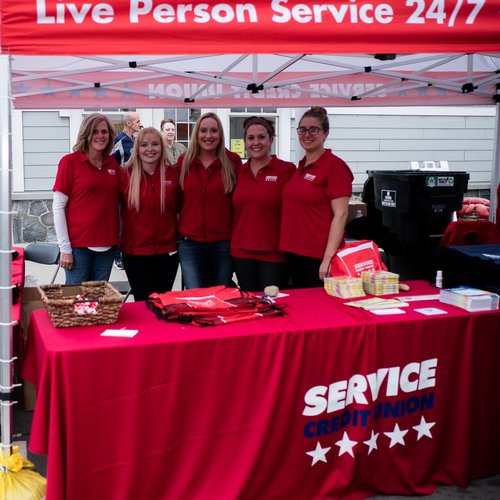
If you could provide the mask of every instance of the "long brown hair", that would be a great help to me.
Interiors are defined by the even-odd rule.
[[[149,127],[141,129],[134,141],[134,146],[130,158],[125,167],[129,176],[128,207],[135,208],[138,213],[140,209],[140,186],[142,177],[145,175],[142,166],[142,161],[139,154],[139,147],[146,134],[150,134],[156,136],[161,145],[162,151],[159,161],[160,175],[160,184],[161,188],[160,195],[161,213],[164,213],[165,195],[165,183],[166,171],[170,164],[167,156],[165,144],[161,134],[155,127]]]
[[[113,148],[115,133],[112,124],[106,116],[100,113],[94,113],[86,116],[81,125],[78,134],[76,144],[72,147],[73,151],[82,151],[87,154],[89,150],[89,148],[95,128],[100,121],[105,121],[109,132],[109,141],[103,153],[105,157],[111,154]]]
[[[198,136],[202,121],[207,118],[213,118],[217,122],[219,130],[220,140],[216,150],[216,155],[222,166],[222,172],[221,172],[225,193],[230,193],[234,187],[236,178],[233,165],[226,153],[224,134],[222,124],[219,117],[214,112],[209,112],[200,116],[196,123],[192,133],[189,146],[184,156],[180,174],[180,187],[184,188],[184,179],[189,173],[190,164],[199,156],[200,148],[198,140]]]

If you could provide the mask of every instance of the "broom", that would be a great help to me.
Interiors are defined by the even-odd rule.
[[[46,490],[46,479],[42,476],[34,471],[34,464],[21,456],[18,446],[13,446],[7,451],[11,454],[6,458],[0,458],[0,498],[7,500],[25,500],[29,499],[38,500],[45,498]],[[6,451],[2,450],[2,455]]]

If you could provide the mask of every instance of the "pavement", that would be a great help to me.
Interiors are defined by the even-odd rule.
[[[379,495],[372,497],[372,500],[404,500],[414,498],[438,500],[500,500],[500,474],[472,481],[467,488],[459,488],[455,486],[439,486],[432,495],[399,496],[389,495]],[[14,405],[14,421],[13,430],[15,443],[20,445],[22,454],[34,463],[37,472],[46,477],[46,457],[30,453],[28,449],[33,412],[24,410],[21,405]],[[50,283],[57,266],[44,265],[26,261],[25,266],[25,286],[35,286]],[[125,271],[116,269],[113,265],[110,281],[120,289],[129,289]],[[59,270],[56,277],[55,283],[64,283],[64,270]],[[173,289],[181,290],[181,276],[179,270]],[[133,301],[133,297],[129,297],[128,301]]]

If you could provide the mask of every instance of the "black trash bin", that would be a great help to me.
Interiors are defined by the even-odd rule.
[[[381,218],[383,226],[389,229],[398,240],[400,251],[396,256],[389,252],[391,271],[398,273],[402,279],[432,279],[436,272],[437,251],[440,240],[446,228],[451,221],[453,212],[462,208],[464,194],[468,187],[469,174],[465,172],[443,172],[403,170],[367,171],[369,178],[365,186],[364,198],[372,198],[375,211],[380,211],[375,217]]]

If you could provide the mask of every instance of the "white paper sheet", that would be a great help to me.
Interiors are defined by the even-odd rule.
[[[373,309],[369,311],[372,313],[378,315],[386,315],[401,314],[405,314],[406,311],[402,309],[396,308],[387,308],[385,309]]]
[[[101,333],[101,337],[102,336],[125,337],[130,338],[134,337],[138,332],[138,330],[122,329],[107,329]]]
[[[426,308],[423,308],[415,309],[416,312],[426,315],[434,315],[447,314],[447,311],[436,308],[430,307]]]

